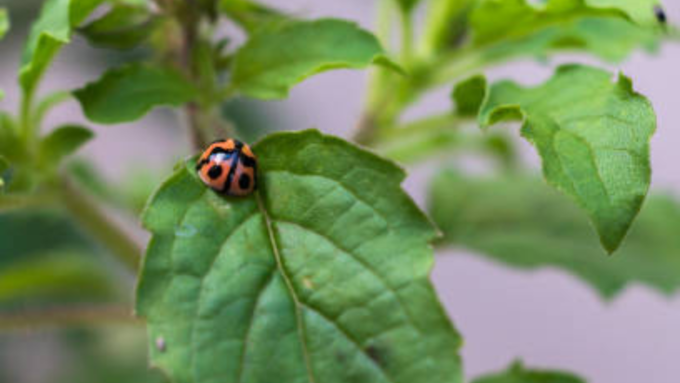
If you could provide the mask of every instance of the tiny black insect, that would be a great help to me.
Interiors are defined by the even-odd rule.
[[[660,23],[665,24],[667,23],[667,18],[666,14],[664,10],[660,5],[656,5],[654,8],[654,12],[657,19]]]

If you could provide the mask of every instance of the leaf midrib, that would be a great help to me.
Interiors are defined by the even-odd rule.
[[[258,207],[264,219],[273,254],[275,258],[278,269],[295,304],[295,312],[298,334],[300,341],[308,377],[309,383],[316,383],[311,364],[311,359],[309,351],[307,347],[305,329],[301,312],[303,305],[300,300],[290,278],[284,268],[280,254],[278,244],[275,237],[272,225],[272,221],[266,209],[263,201],[260,192],[256,192],[255,197],[257,201]]]

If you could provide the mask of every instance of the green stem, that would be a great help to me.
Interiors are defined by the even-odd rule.
[[[373,140],[375,133],[377,115],[385,102],[385,89],[391,75],[388,69],[377,66],[371,70],[368,81],[367,100],[362,116],[361,116],[353,134],[352,140],[360,144],[369,145]],[[383,47],[389,50],[391,39],[392,24],[394,11],[394,0],[379,0],[377,8],[377,35]]]
[[[6,312],[0,311],[0,329],[5,330],[20,330],[49,327],[68,327],[88,325],[115,324],[141,325],[143,322],[134,317],[132,308],[121,305],[93,305],[89,306],[81,305],[76,306],[71,306],[53,307],[30,309],[19,311]]]
[[[22,96],[20,107],[20,113],[19,118],[21,133],[25,145],[34,141],[35,131],[36,129],[31,117],[33,104],[34,92],[34,88],[30,88],[25,90]]]
[[[413,57],[413,24],[411,14],[404,11],[400,12],[402,28],[401,27],[402,33],[402,46],[401,57],[402,63],[406,69],[410,68],[412,63]]]
[[[126,266],[132,271],[137,271],[142,253],[140,247],[123,230],[113,223],[89,196],[83,194],[74,187],[69,179],[64,179],[61,184],[61,198],[66,208],[84,229],[92,235]]]

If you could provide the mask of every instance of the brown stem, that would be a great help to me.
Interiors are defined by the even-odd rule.
[[[36,328],[53,327],[72,327],[86,325],[118,324],[140,325],[144,322],[134,316],[132,308],[127,306],[110,304],[112,305],[97,305],[87,306],[81,305],[39,308],[8,312],[0,311],[0,330],[32,329]]]

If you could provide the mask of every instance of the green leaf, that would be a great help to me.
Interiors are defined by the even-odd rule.
[[[275,370],[278,382],[441,382],[462,382],[458,349],[462,341],[446,317],[428,277],[434,261],[429,243],[437,234],[424,215],[400,187],[405,173],[393,164],[341,140],[312,131],[271,135],[253,147],[259,159],[259,192],[248,198],[221,197],[204,186],[195,173],[195,161],[189,161],[163,184],[146,209],[142,223],[154,234],[148,249],[137,294],[137,312],[148,320],[152,362],[166,371],[175,382],[210,382],[218,375],[223,382],[244,381],[270,383]]]
[[[472,178],[448,171],[437,176],[432,186],[429,201],[429,210],[433,219],[445,235],[445,243],[468,248],[478,254],[507,265],[523,269],[558,268],[587,282],[605,298],[612,298],[630,283],[644,284],[669,295],[677,292],[680,287],[680,239],[677,234],[680,229],[680,204],[677,199],[657,194],[649,198],[616,257],[605,257],[597,237],[590,227],[586,215],[570,202],[568,198],[552,189],[535,177],[506,175],[492,178]]]
[[[477,116],[488,92],[488,85],[485,77],[481,75],[477,75],[470,78],[457,84],[452,94],[452,97],[456,105],[457,114],[467,117]]]
[[[656,50],[659,42],[664,36],[658,24],[637,24],[631,21],[632,16],[624,8],[598,6],[583,0],[551,0],[541,6],[532,5],[528,0],[485,0],[472,13],[470,20],[473,38],[471,46],[477,48],[485,47],[481,59],[485,61],[498,61],[522,55],[544,56],[557,49],[566,50],[586,51],[608,61],[617,62],[622,60],[639,47],[652,51]],[[653,0],[637,1],[647,7],[648,16],[654,18]]]
[[[291,17],[275,9],[249,0],[221,0],[219,4],[219,10],[232,19],[247,31],[253,33],[262,28],[270,26],[272,23],[283,22]]]
[[[395,67],[388,60],[378,40],[370,33],[347,21],[331,19],[324,19],[315,21],[291,21],[274,27],[261,30],[251,38],[236,54],[232,80],[235,89],[250,97],[265,99],[285,98],[294,85],[315,74],[333,69],[348,68],[354,69],[367,67],[372,64],[379,64]]]
[[[86,37],[89,42],[94,45],[104,47],[124,50],[133,48],[142,43],[147,39],[156,27],[158,19],[152,16],[146,6],[133,6],[115,3],[108,13],[86,25],[78,29],[79,33]]]
[[[611,253],[619,246],[644,201],[650,182],[649,142],[656,128],[656,119],[653,108],[646,98],[634,92],[630,79],[622,75],[614,82],[609,72],[585,66],[572,65],[559,68],[553,78],[543,85],[535,88],[523,88],[511,82],[503,81],[492,86],[480,113],[480,124],[484,127],[506,120],[523,120],[522,135],[535,145],[542,159],[543,173],[549,183],[573,198],[588,214],[599,234],[604,247]]]
[[[58,128],[51,132],[40,141],[39,160],[41,163],[55,166],[59,164],[63,158],[73,153],[94,137],[92,131],[84,127],[73,125],[66,125]]]
[[[86,116],[93,122],[111,124],[134,121],[142,117],[154,107],[162,105],[173,106],[179,106],[197,97],[198,91],[181,73],[169,68],[138,64],[133,64],[109,70],[97,81],[88,84],[83,88],[77,90],[73,93],[80,103]]]
[[[4,8],[0,8],[0,39],[2,39],[10,28],[10,23],[7,10]]]
[[[47,0],[43,5],[39,18],[32,25],[26,46],[22,56],[19,74],[19,81],[25,93],[31,93],[52,59],[63,45],[69,42],[72,28],[80,24],[103,0]]]
[[[531,370],[524,367],[521,362],[516,362],[506,371],[501,373],[486,376],[475,379],[472,383],[585,383],[584,380],[572,374],[560,371]]]
[[[107,272],[104,265],[91,259],[88,254],[77,254],[70,252],[52,252],[38,255],[31,255],[29,259],[20,260],[0,269],[0,307],[20,303],[24,305],[30,301],[48,301],[52,303],[56,301],[109,300],[116,294],[115,283]]]

